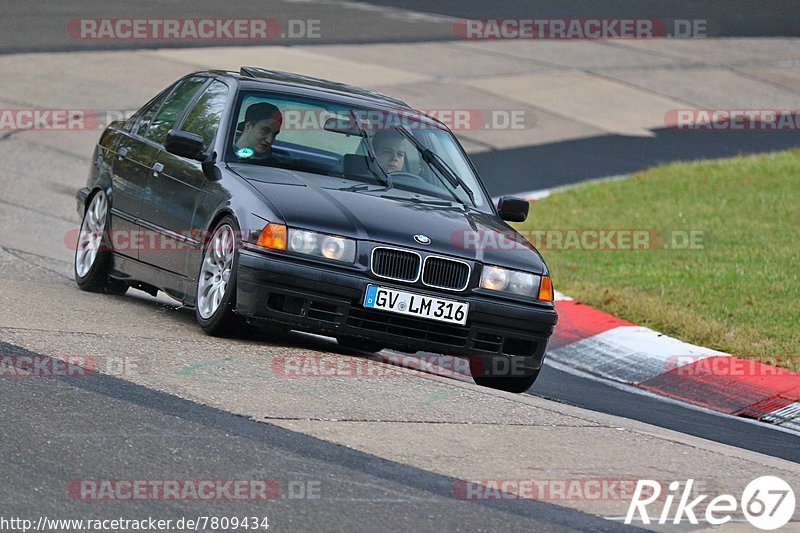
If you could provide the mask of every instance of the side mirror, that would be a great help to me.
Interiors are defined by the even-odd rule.
[[[522,222],[526,220],[529,210],[530,205],[528,201],[520,198],[508,196],[504,196],[499,199],[498,204],[498,209],[500,217],[504,220],[512,222]]]
[[[203,151],[204,140],[200,135],[183,131],[175,130],[170,130],[167,135],[165,145],[165,149],[169,152],[176,155],[199,161],[203,161],[208,157]]]

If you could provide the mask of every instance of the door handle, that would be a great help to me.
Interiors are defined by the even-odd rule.
[[[126,157],[128,152],[128,148],[127,147],[123,147],[119,149],[118,154],[118,160],[122,160]]]
[[[158,177],[161,172],[162,172],[164,168],[163,164],[159,163],[155,163],[153,166],[153,175],[154,177]]]

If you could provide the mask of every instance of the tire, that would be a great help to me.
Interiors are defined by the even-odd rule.
[[[478,385],[494,389],[515,393],[522,393],[527,391],[534,383],[540,374],[540,369],[532,370],[528,370],[522,375],[492,375],[484,366],[484,362],[479,358],[471,358],[469,359],[470,367],[474,382]]]
[[[78,236],[73,264],[74,277],[79,288],[86,291],[118,295],[124,294],[129,287],[125,282],[111,278],[109,274],[112,256],[112,249],[109,241],[110,213],[108,198],[104,191],[99,190],[91,198],[85,210]]]
[[[522,393],[527,391],[534,383],[538,377],[540,371],[536,370],[534,374],[520,377],[472,377],[477,385],[488,387],[494,389],[515,393]]]
[[[347,349],[373,353],[381,351],[386,347],[379,342],[357,337],[342,336],[337,337],[337,341],[340,346]]]
[[[238,264],[238,251],[241,245],[238,225],[232,216],[225,216],[216,225],[204,249],[197,280],[195,313],[197,321],[206,334],[221,337],[236,337],[245,336],[250,329],[244,318],[234,312],[236,305],[236,275]]]

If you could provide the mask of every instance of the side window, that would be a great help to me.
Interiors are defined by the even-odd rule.
[[[198,134],[204,138],[204,150],[207,150],[213,141],[219,127],[222,114],[223,113],[228,93],[228,88],[225,84],[214,80],[187,116],[180,130],[192,133]]]
[[[158,144],[163,144],[166,139],[167,133],[173,126],[177,118],[181,116],[186,107],[198,90],[208,79],[200,77],[193,77],[182,81],[169,95],[166,99],[155,117],[151,121],[148,129],[144,133],[144,137]]]
[[[168,88],[155,98],[134,116],[131,119],[133,122],[128,130],[137,135],[143,136],[153,118],[163,102],[170,93],[174,87],[174,85]]]

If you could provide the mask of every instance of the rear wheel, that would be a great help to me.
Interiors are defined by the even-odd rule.
[[[100,190],[94,194],[85,210],[77,241],[74,262],[74,274],[76,282],[79,288],[86,291],[120,295],[127,291],[128,286],[125,282],[114,279],[109,276],[112,254],[107,231],[110,216],[108,199],[104,191]]]
[[[244,318],[234,312],[236,301],[236,274],[238,263],[238,251],[240,246],[238,226],[232,216],[226,216],[216,226],[204,251],[197,282],[196,307],[196,318],[202,329],[209,335],[227,337],[243,336],[249,328]]]

